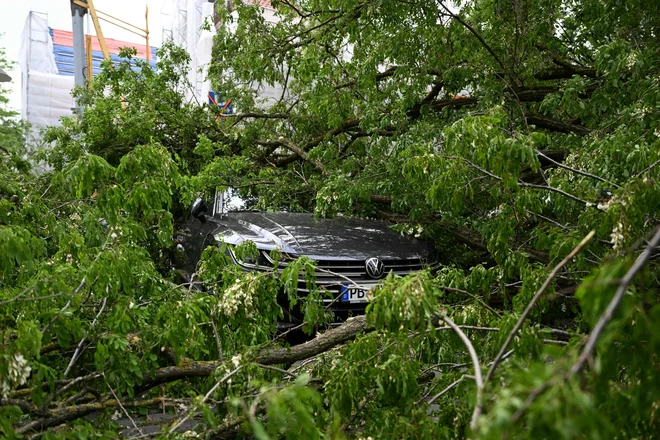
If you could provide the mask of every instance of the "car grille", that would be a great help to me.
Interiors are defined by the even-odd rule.
[[[367,277],[365,266],[365,261],[361,260],[317,260],[317,267],[322,272],[325,270],[340,273],[346,275],[355,275]],[[385,268],[383,273],[387,274],[391,271],[398,275],[403,275],[421,270],[425,267],[421,259],[417,258],[410,259],[388,260],[386,259],[382,260]]]
[[[373,278],[367,274],[365,260],[357,259],[316,259],[316,284],[317,288],[325,290],[331,294],[324,298],[323,302],[327,305],[331,305],[330,310],[355,309],[364,309],[366,304],[347,304],[336,300],[337,296],[341,294],[342,286],[347,285],[372,286],[376,284],[390,273],[400,276],[404,276],[435,265],[436,261],[429,261],[419,257],[404,259],[381,259],[384,266],[383,275],[379,278]],[[273,262],[268,252],[261,249],[259,257],[260,265],[237,260],[232,251],[232,256],[235,262],[247,270],[258,270],[263,271],[271,269]],[[298,281],[297,291],[300,296],[309,295],[307,281],[301,276]],[[278,271],[283,271],[288,265],[287,261],[291,261],[297,257],[293,255],[285,255],[278,265]]]
[[[377,284],[379,280],[385,277],[391,272],[395,275],[404,276],[421,270],[432,265],[419,258],[413,258],[411,259],[383,259],[384,267],[383,276],[377,279],[370,277],[366,272],[364,260],[338,260],[334,259],[322,260],[316,260],[316,264],[317,269],[315,273],[317,287],[325,289],[330,292],[339,295],[342,285],[349,285],[353,283],[360,285],[373,285]],[[298,286],[298,292],[302,295],[309,293],[305,279],[299,279]],[[324,302],[329,303],[334,300],[325,298]]]

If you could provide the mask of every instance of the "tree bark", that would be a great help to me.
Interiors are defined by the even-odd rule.
[[[257,363],[265,365],[282,364],[289,364],[315,356],[352,339],[358,334],[367,330],[366,317],[362,315],[348,319],[342,326],[324,332],[311,341],[288,348],[267,348],[260,351],[253,360]],[[217,361],[193,361],[185,358],[178,366],[164,367],[155,371],[153,376],[145,378],[143,385],[139,387],[139,394],[157,385],[188,377],[202,377],[211,375],[218,366],[223,363]]]

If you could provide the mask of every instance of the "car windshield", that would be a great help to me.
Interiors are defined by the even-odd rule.
[[[237,190],[234,189],[230,189],[225,192],[225,212],[241,211],[247,209],[247,202],[239,194]]]
[[[238,190],[233,188],[229,188],[222,192],[217,192],[215,201],[216,207],[215,212],[233,212],[244,211],[254,209],[258,201],[256,197],[246,197],[240,194]]]

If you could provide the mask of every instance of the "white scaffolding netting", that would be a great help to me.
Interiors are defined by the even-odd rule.
[[[211,90],[211,82],[207,74],[207,66],[211,59],[211,50],[215,33],[214,20],[214,7],[225,7],[221,1],[211,2],[207,0],[171,0],[169,15],[171,33],[171,37],[174,43],[185,48],[191,57],[191,69],[188,75],[192,88],[189,98],[205,104],[208,100],[208,95]],[[253,84],[268,107],[282,96],[282,85],[271,86],[267,84]],[[275,23],[279,20],[272,8],[263,8],[263,12],[266,22]],[[206,19],[211,26],[211,31],[201,29]],[[215,91],[221,96],[221,91]]]
[[[73,76],[59,76],[53,52],[53,42],[49,30],[47,19],[34,12],[30,12],[27,18],[21,38],[21,47],[19,55],[19,61],[21,69],[22,91],[22,118],[32,124],[34,133],[47,126],[58,125],[61,117],[71,115],[74,101],[70,93],[74,83]]]

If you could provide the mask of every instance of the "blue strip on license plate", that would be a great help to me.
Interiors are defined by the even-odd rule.
[[[357,287],[350,285],[342,285],[341,290],[342,295],[341,298],[342,302],[366,302],[369,288]]]

